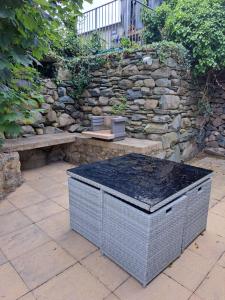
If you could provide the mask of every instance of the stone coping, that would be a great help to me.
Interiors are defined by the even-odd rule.
[[[76,138],[76,134],[68,133],[64,133],[50,134],[42,135],[37,136],[39,135],[24,138],[12,139],[7,139],[4,144],[3,147],[3,152],[22,151],[35,149],[40,148],[57,145],[63,144],[70,143],[74,142]]]
[[[162,143],[158,141],[154,141],[141,139],[129,138],[125,138],[124,140],[112,142],[94,139],[85,136],[79,133],[60,133],[56,134],[49,134],[38,136],[34,136],[26,138],[10,139],[6,140],[3,146],[3,152],[22,151],[29,150],[51,146],[70,143],[76,142],[78,144],[87,144],[95,146],[100,146],[108,149],[121,150],[125,150],[129,149],[129,152],[135,152],[143,154],[157,151],[162,150]]]

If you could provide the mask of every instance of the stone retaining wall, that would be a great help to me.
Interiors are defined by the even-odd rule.
[[[108,55],[106,64],[98,70],[91,74],[92,81],[79,100],[75,100],[72,96],[74,92],[68,71],[63,78],[61,69],[59,85],[50,79],[43,80],[44,84],[43,93],[47,103],[42,104],[43,113],[37,112],[34,125],[23,126],[23,136],[28,136],[36,134],[55,133],[65,130],[71,132],[81,132],[89,128],[92,115],[111,115],[116,105],[126,101],[126,107],[125,111],[118,113],[127,117],[126,131],[129,137],[161,141],[164,149],[165,158],[178,161],[186,160],[194,156],[199,150],[199,146],[203,142],[205,137],[196,124],[196,117],[198,113],[197,103],[200,96],[199,89],[193,86],[186,68],[177,62],[176,54],[172,54],[162,64],[155,50],[146,49],[141,51],[135,51],[128,53],[120,53]]]
[[[14,190],[23,183],[20,169],[20,165],[19,154],[16,152],[12,152],[10,153],[0,153],[0,200],[4,197],[10,192],[14,191]]]
[[[123,55],[119,54],[110,56],[106,65],[92,74],[93,77],[92,82],[84,93],[79,102],[81,113],[76,121],[85,126],[90,126],[90,117],[93,115],[102,115],[111,114],[115,105],[120,103],[126,99],[127,108],[123,114],[128,120],[126,128],[128,136],[143,139],[157,140],[162,141],[165,152],[165,158],[178,161],[182,160],[186,160],[194,156],[198,151],[199,131],[196,125],[196,117],[198,113],[197,103],[199,95],[196,88],[191,83],[187,70],[177,62],[175,55],[167,58],[164,63],[160,62],[159,58],[154,50],[149,49]]]
[[[211,91],[210,99],[211,115],[205,118],[202,118],[201,122],[205,130],[205,134],[206,136],[205,141],[206,151],[215,154],[221,155],[225,157],[225,91],[217,85],[209,91]],[[225,78],[223,75],[223,82]]]

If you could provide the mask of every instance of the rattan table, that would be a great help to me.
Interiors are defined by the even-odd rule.
[[[100,248],[102,252],[132,275],[145,286],[166,267],[179,256],[182,252],[206,227],[210,194],[212,171],[138,154],[129,154],[124,156],[85,165],[68,170],[69,182],[70,217],[71,227]]]

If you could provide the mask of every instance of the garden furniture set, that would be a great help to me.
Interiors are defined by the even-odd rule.
[[[206,227],[211,186],[212,171],[139,154],[130,154],[123,156],[84,165],[68,170],[69,182],[70,220],[72,228],[100,248],[101,252],[123,268],[145,286],[179,256],[190,243],[200,234],[204,231]]]

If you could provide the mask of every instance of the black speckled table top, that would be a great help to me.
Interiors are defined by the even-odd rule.
[[[101,185],[109,188],[134,199],[142,202],[152,207],[160,202],[184,189],[212,173],[212,171],[166,160],[138,154],[130,154],[94,163],[84,165],[68,170],[70,174],[78,175]]]

